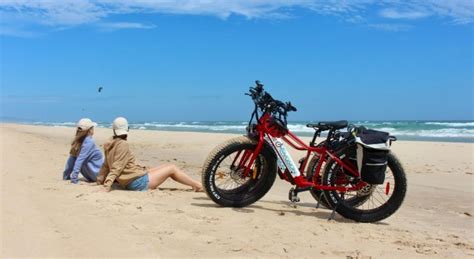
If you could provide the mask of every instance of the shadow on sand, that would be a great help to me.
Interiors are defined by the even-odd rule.
[[[261,200],[247,207],[237,208],[231,208],[233,211],[241,213],[253,213],[257,210],[262,210],[269,211],[277,213],[277,215],[282,216],[286,214],[292,214],[298,216],[305,216],[328,220],[332,212],[332,210],[322,207],[316,209],[316,203],[296,203],[295,206],[289,201],[273,201]],[[191,203],[191,205],[200,207],[209,208],[226,208],[212,202],[210,198],[206,197],[194,197],[193,200],[208,201],[207,203]],[[333,220],[340,223],[351,223],[353,224],[358,222],[343,217],[336,213],[336,214]],[[262,203],[265,204],[272,204],[281,206],[281,208],[271,208],[259,205],[257,205]],[[310,212],[298,210],[298,207],[313,208],[316,210]],[[389,224],[385,222],[377,222],[373,223],[366,223],[368,224],[372,224],[385,226],[389,226]]]
[[[284,216],[287,214],[292,214],[298,216],[316,217],[316,218],[328,220],[330,216],[332,211],[322,207],[316,210],[311,212],[298,210],[298,207],[315,208],[315,204],[309,203],[297,203],[295,208],[290,202],[282,201],[268,201],[262,200],[257,202],[257,204],[253,204],[243,208],[231,208],[233,211],[241,213],[253,213],[257,210],[261,210],[270,211],[275,213],[280,216]],[[214,203],[207,197],[195,197],[194,200],[210,201],[206,203],[191,203],[191,205],[200,207],[209,208],[226,208]],[[334,221],[344,223],[355,223],[354,221],[344,218],[336,214]],[[270,208],[265,206],[257,205],[261,203],[266,204],[272,204],[280,206],[280,208]]]

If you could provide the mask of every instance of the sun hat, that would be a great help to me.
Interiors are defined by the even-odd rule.
[[[92,121],[91,119],[87,118],[81,118],[77,123],[76,127],[81,130],[84,131],[84,130],[88,130],[93,127],[96,127],[98,124]]]
[[[128,135],[129,128],[127,119],[126,119],[123,117],[118,117],[113,121],[112,128],[116,136],[124,135]]]

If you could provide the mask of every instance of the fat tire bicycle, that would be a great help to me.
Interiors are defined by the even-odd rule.
[[[297,187],[290,189],[288,196],[291,202],[299,202],[298,193],[309,190],[317,202],[317,208],[320,204],[332,210],[330,220],[337,213],[346,218],[359,222],[374,222],[382,220],[394,214],[400,207],[403,202],[407,188],[405,172],[398,158],[390,151],[387,155],[387,167],[383,184],[370,184],[362,180],[355,157],[357,143],[355,137],[360,127],[349,125],[347,121],[320,122],[306,125],[315,130],[312,140],[307,145],[287,128],[287,113],[298,110],[289,102],[285,103],[275,99],[263,89],[263,84],[256,80],[256,87],[250,87],[248,94],[254,102],[254,110],[249,121],[246,135],[231,139],[217,146],[208,156],[202,169],[202,183],[207,196],[218,205],[229,207],[242,207],[247,206],[261,199],[272,187],[277,175],[282,179]],[[297,150],[306,151],[306,156],[299,160],[298,167],[284,146],[285,143]],[[322,132],[327,132],[326,139],[319,143],[315,142]],[[396,141],[396,137],[390,136],[390,142]],[[347,132],[340,132],[344,128],[348,128]]]

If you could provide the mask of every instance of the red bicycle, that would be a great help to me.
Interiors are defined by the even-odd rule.
[[[317,201],[332,210],[331,219],[336,212],[345,217],[360,222],[376,222],[391,216],[401,205],[405,197],[407,185],[403,168],[394,154],[382,145],[384,141],[391,144],[396,138],[386,133],[373,131],[351,125],[346,121],[322,122],[306,125],[315,129],[315,133],[308,146],[287,128],[287,112],[298,110],[289,102],[285,103],[274,99],[269,93],[265,92],[261,83],[256,80],[256,87],[251,87],[249,93],[255,105],[247,130],[247,135],[231,139],[215,148],[209,155],[202,169],[202,182],[206,193],[214,202],[222,206],[241,207],[252,204],[264,196],[272,186],[277,174],[283,179],[297,186],[289,190],[289,199],[293,202],[299,202],[298,192],[309,191]],[[306,156],[299,160],[298,167],[285,147],[284,142],[296,150],[306,151]],[[316,140],[322,132],[327,132],[327,139],[316,145]],[[365,144],[360,140],[365,136],[376,140],[373,145]],[[359,155],[363,151],[367,159],[363,161]],[[347,132],[340,132],[344,128],[348,128]],[[383,141],[377,141],[382,137]]]

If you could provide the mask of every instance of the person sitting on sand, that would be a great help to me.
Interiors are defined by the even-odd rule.
[[[112,127],[114,135],[111,141],[104,145],[105,161],[101,169],[97,178],[97,183],[104,186],[102,190],[107,192],[111,190],[112,185],[116,180],[120,186],[127,190],[140,191],[145,191],[148,189],[155,189],[163,183],[168,177],[180,183],[192,187],[194,191],[203,191],[201,183],[193,179],[182,171],[176,165],[168,164],[146,170],[145,168],[136,164],[136,160],[129,147],[127,140],[129,130],[128,121],[122,117],[118,117],[113,122]]]
[[[103,156],[99,149],[96,145],[92,137],[94,133],[94,128],[98,124],[87,118],[83,118],[77,123],[76,134],[74,139],[71,144],[70,155],[66,163],[65,169],[63,173],[63,180],[71,180],[72,183],[79,183],[78,178],[80,172],[88,182],[95,182],[100,169],[103,164]]]

